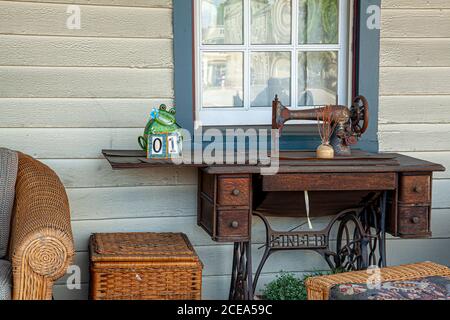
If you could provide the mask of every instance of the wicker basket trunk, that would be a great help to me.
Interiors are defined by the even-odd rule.
[[[328,300],[329,298],[330,291],[334,286],[344,284],[366,283],[370,275],[367,271],[358,271],[353,272],[308,278],[305,282],[307,288],[308,300]],[[429,262],[415,264],[391,267],[381,269],[381,278],[383,282],[396,281],[402,281],[413,280],[435,276],[450,276],[450,269],[444,266]]]
[[[188,239],[184,234],[165,233],[117,233],[115,234],[96,234],[91,236],[90,243],[91,272],[90,291],[90,298],[94,300],[201,300],[202,270],[203,266]]]

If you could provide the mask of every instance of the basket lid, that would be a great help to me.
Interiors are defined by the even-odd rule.
[[[162,261],[200,261],[189,240],[185,234],[179,233],[106,233],[104,234],[96,234],[92,235],[90,244],[91,258],[94,261]]]

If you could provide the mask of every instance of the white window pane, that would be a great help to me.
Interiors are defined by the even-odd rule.
[[[291,5],[291,0],[251,0],[251,9],[252,15],[251,28],[252,44],[291,44],[291,20],[292,22],[291,14],[292,10]]]
[[[201,14],[202,44],[243,44],[243,0],[201,0]]]
[[[279,98],[287,104],[290,102],[291,94],[290,90],[291,84],[291,56],[290,52],[252,52],[251,57],[251,107],[270,107],[274,97],[278,94]]]
[[[216,107],[243,107],[243,53],[239,52],[207,52],[202,54],[202,77],[203,107],[209,108]]]
[[[337,52],[330,51],[328,52],[300,52],[298,58],[298,102],[299,106],[319,106],[336,103],[338,75],[338,56]]]
[[[299,18],[298,20],[299,44],[337,44],[339,37],[339,0],[299,0]]]

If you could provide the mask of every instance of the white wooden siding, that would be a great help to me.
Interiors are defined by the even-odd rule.
[[[113,171],[100,154],[102,148],[138,149],[137,138],[142,132],[151,109],[161,103],[173,103],[172,1],[166,0],[59,0],[55,1],[0,1],[0,145],[28,153],[40,159],[54,169],[65,184],[70,201],[77,256],[76,261],[83,270],[83,290],[87,281],[87,241],[90,233],[101,231],[182,231],[188,233],[196,244],[201,244],[204,252],[214,252],[214,243],[195,225],[197,176],[194,170],[177,168],[119,171]],[[66,29],[67,4],[81,4],[81,30]],[[55,299],[87,298],[86,291],[66,291],[62,279],[55,290]],[[225,278],[215,277],[210,282],[215,287],[226,287]],[[220,275],[220,270],[214,271],[214,267],[205,275]]]
[[[167,39],[172,37],[172,12],[170,8],[154,8],[124,7],[97,5],[81,5],[81,30],[71,30],[66,27],[67,13],[67,5],[63,2],[72,3],[77,1],[63,1],[56,3],[26,2],[0,1],[0,29],[4,34],[23,35],[84,37],[117,38],[136,38]]]
[[[196,223],[196,188],[197,178],[195,170],[177,168],[113,171],[99,153],[104,148],[138,148],[136,138],[142,131],[151,108],[161,103],[171,103],[173,98],[172,0],[62,0],[22,1],[0,1],[0,145],[23,151],[37,157],[54,169],[65,184],[70,201],[77,254],[76,263],[82,268],[82,290],[67,290],[64,279],[59,280],[55,290],[55,299],[86,299],[88,290],[88,268],[87,241],[90,233],[105,231],[182,231],[189,235],[205,265],[204,299],[226,299],[228,290],[232,248],[229,244],[217,246]],[[434,70],[440,70],[441,81],[447,79],[444,67],[450,68],[446,47],[448,39],[409,39],[395,34],[401,41],[384,37],[382,47],[383,85],[380,114],[382,148],[401,151],[450,166],[450,148],[446,142],[449,120],[450,91],[447,83],[440,83],[436,88],[428,83],[429,89],[417,85],[421,75],[428,75],[426,81],[431,81]],[[389,262],[393,264],[430,260],[449,264],[450,199],[447,195],[450,188],[450,172],[436,175],[433,221],[434,235],[429,241],[389,239]],[[327,268],[322,259],[314,253],[282,253],[269,262],[262,276],[260,287],[272,279],[280,269],[300,273]],[[427,1],[428,7],[417,1],[385,1],[385,7],[391,3],[390,16],[409,14],[417,8],[450,8],[447,1]],[[81,4],[82,30],[68,30],[65,26],[67,4]],[[431,43],[433,52],[445,51],[434,59],[419,50],[410,50],[416,40],[425,48]],[[397,69],[407,75],[416,84],[395,83]],[[262,223],[254,219],[255,242],[262,243]],[[421,102],[443,114],[442,118],[421,109]],[[278,224],[285,227],[293,222],[288,219],[279,219]],[[389,21],[389,35],[394,34],[395,21]],[[255,266],[261,252],[254,244]],[[441,17],[446,13],[429,9]],[[423,25],[428,31],[428,21],[424,17]],[[316,227],[324,221],[314,221]],[[413,67],[422,69],[408,71]],[[412,143],[417,138],[420,143]]]
[[[382,0],[382,8],[391,9],[397,8],[402,9],[446,9],[444,8],[450,9],[450,4],[448,0],[425,0],[427,1],[421,0]]]
[[[156,8],[172,8],[172,0],[61,0],[44,0],[40,1],[40,0],[35,1],[27,0],[12,0],[19,2],[27,2],[50,3],[58,3],[77,4],[94,5],[117,6],[141,7]]]
[[[410,262],[411,259],[439,261],[448,265],[450,257],[449,249],[445,247],[450,240],[450,103],[450,1],[444,0],[382,0],[381,63],[379,133],[381,151],[398,152],[442,164],[447,168],[446,172],[436,174],[433,189],[433,210],[432,217],[433,239],[427,240],[401,241],[395,243],[405,243],[390,258],[390,262]],[[390,250],[395,250],[390,241]],[[430,254],[426,250],[430,250],[434,253]]]

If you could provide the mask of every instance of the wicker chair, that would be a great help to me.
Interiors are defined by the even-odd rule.
[[[52,293],[53,283],[64,275],[74,255],[73,240],[70,222],[70,214],[68,200],[64,187],[55,173],[45,165],[26,155],[19,153],[19,163],[16,187],[15,202],[13,212],[9,245],[9,256],[13,269],[13,286],[12,299],[17,300],[52,300]]]

